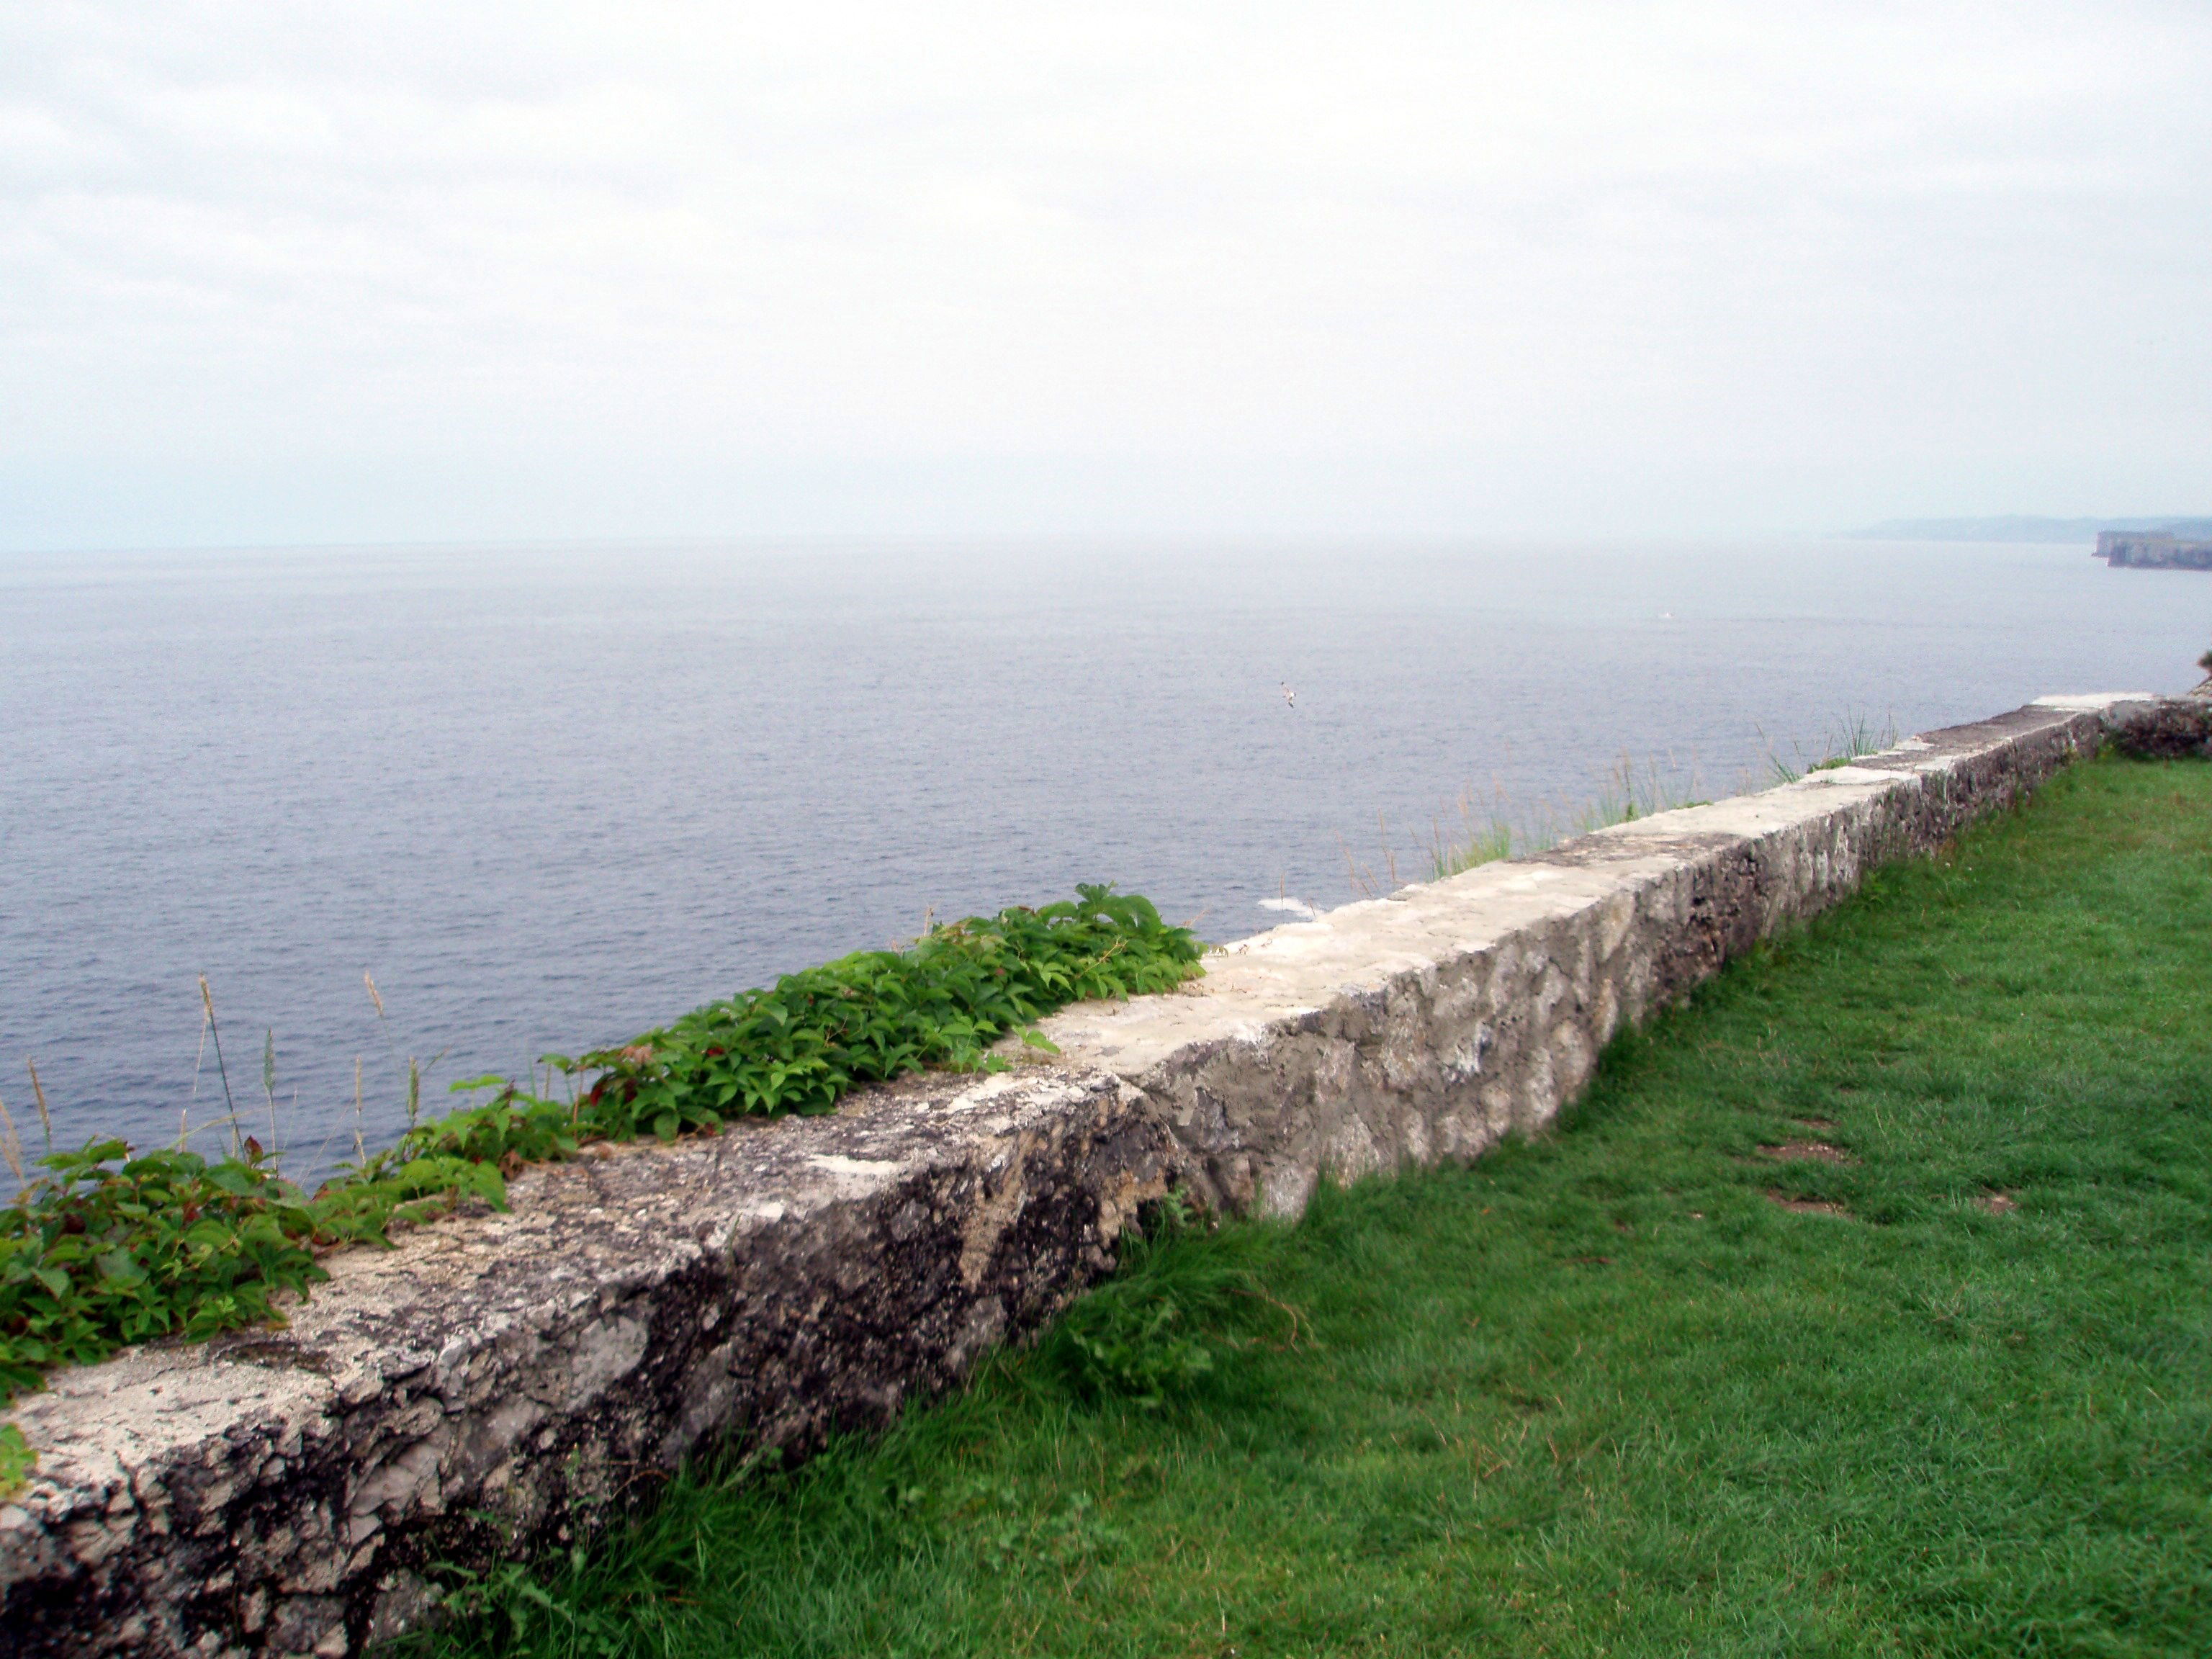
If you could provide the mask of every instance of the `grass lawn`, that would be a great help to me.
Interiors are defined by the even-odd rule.
[[[1297,1227],[1232,1226],[1161,1241],[1040,1348],[994,1361],[972,1389],[878,1438],[845,1442],[793,1474],[728,1469],[679,1481],[645,1524],[564,1570],[488,1585],[486,1614],[435,1639],[438,1650],[689,1654],[1460,1655],[2212,1654],[2212,764],[2106,760],[2080,766],[1942,859],[1893,868],[1838,912],[1732,968],[1642,1036],[1619,1042],[1561,1132],[1480,1161],[1323,1193]]]

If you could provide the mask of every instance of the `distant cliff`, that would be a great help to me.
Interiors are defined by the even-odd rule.
[[[2186,539],[2170,533],[2153,532],[2106,531],[2098,534],[2094,556],[2105,559],[2110,567],[2181,568],[2212,570],[2212,539]]]
[[[2092,543],[2101,532],[2159,532],[2182,538],[2212,537],[2212,519],[2177,517],[2142,518],[2065,519],[2016,515],[1994,518],[1891,520],[1846,533],[1855,538],[1877,539],[2017,543]]]

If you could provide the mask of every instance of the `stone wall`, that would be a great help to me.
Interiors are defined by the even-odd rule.
[[[2212,679],[2209,679],[2189,695],[2165,699],[2135,710],[2115,730],[2115,744],[2121,751],[2142,758],[2165,760],[2191,757],[2212,758]]]
[[[1692,987],[1755,941],[1851,892],[1871,865],[1936,847],[1972,818],[2002,805],[2107,733],[2106,710],[2124,711],[2130,726],[2155,719],[2166,703],[2102,698],[2050,700],[1984,723],[1937,732],[1774,790],[1650,817],[1583,836],[1532,859],[1492,865],[1269,931],[1210,958],[1207,978],[1189,994],[1081,1006],[1042,1023],[1066,1061],[1113,1070],[1140,1087],[1194,1160],[1193,1185],[1225,1206],[1296,1213],[1323,1168],[1351,1176],[1400,1164],[1475,1155],[1511,1131],[1540,1128],[1579,1090],[1613,1033]]]
[[[2160,716],[2146,698],[2052,698],[1986,723],[1936,732],[1766,793],[1658,816],[1261,934],[1208,957],[1207,977],[1174,994],[1069,1009],[1045,1024],[1061,1054],[986,1078],[929,1077],[852,1097],[830,1117],[742,1125],[715,1139],[625,1147],[518,1176],[510,1213],[465,1215],[409,1234],[393,1251],[349,1250],[284,1329],[238,1333],[200,1347],[146,1347],[57,1377],[13,1412],[41,1460],[29,1490],[0,1510],[0,1654],[349,1654],[428,1615],[427,1565],[521,1556],[600,1526],[694,1450],[715,1443],[807,1449],[833,1428],[870,1425],[957,1381],[983,1348],[1034,1329],[1110,1264],[1114,1238],[1146,1203],[1179,1186],[1224,1207],[1296,1213],[1319,1178],[1475,1155],[1508,1133],[1539,1129],[1583,1085],[1607,1039],[1711,975],[1732,954],[1851,891],[1873,864],[1929,848],[2119,729]]]
[[[521,1174],[509,1185],[513,1208],[420,1228],[390,1252],[356,1249],[325,1259],[332,1275],[281,1329],[236,1333],[201,1347],[152,1346],[62,1375],[13,1413],[41,1460],[29,1492],[0,1511],[0,1653],[344,1653],[405,1628],[425,1613],[425,1564],[486,1561],[562,1541],[643,1492],[703,1440],[731,1436],[803,1452],[831,1427],[884,1422],[909,1394],[943,1390],[989,1345],[1034,1328],[1111,1262],[1112,1242],[1141,1203],[1165,1194],[1178,1156],[1164,1126],[1111,1073],[927,1077],[853,1098],[834,1116],[744,1125],[714,1139],[634,1145]]]

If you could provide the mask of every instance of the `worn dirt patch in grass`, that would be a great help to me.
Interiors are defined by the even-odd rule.
[[[1759,1156],[1775,1161],[1815,1161],[1838,1166],[1854,1164],[1858,1161],[1842,1147],[1824,1140],[1793,1140],[1778,1145],[1761,1145],[1758,1150]]]
[[[1849,1217],[1850,1212],[1844,1204],[1790,1194],[1770,1188],[1764,1194],[1769,1200],[1780,1207],[1796,1213],[1817,1214]]]

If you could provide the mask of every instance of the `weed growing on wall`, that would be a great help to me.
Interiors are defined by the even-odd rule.
[[[1694,763],[1686,769],[1648,757],[1640,765],[1625,752],[1614,763],[1591,796],[1576,806],[1546,802],[1516,808],[1499,788],[1486,803],[1464,789],[1455,805],[1457,829],[1449,826],[1441,812],[1433,822],[1429,858],[1433,878],[1442,880],[1486,864],[1542,851],[1571,837],[1686,806],[1705,804]],[[1354,868],[1353,886],[1367,896],[1379,896],[1382,890],[1361,878],[1365,872]]]
[[[566,1109],[507,1092],[500,1099],[416,1127],[396,1146],[346,1170],[309,1196],[285,1181],[257,1140],[246,1139],[239,1154],[213,1162],[187,1150],[162,1149],[136,1155],[121,1139],[106,1139],[41,1160],[47,1171],[0,1213],[0,1395],[35,1388],[48,1366],[95,1362],[122,1346],[167,1336],[200,1340],[228,1328],[269,1322],[281,1291],[301,1292],[326,1276],[315,1260],[319,1250],[349,1243],[387,1243],[392,1226],[428,1220],[471,1195],[504,1206],[503,1164],[566,1155],[578,1144]]]
[[[651,1133],[665,1139],[744,1114],[823,1111],[852,1087],[930,1066],[975,1068],[994,1040],[1073,1001],[1165,991],[1195,974],[1202,946],[1188,929],[1166,926],[1148,900],[1085,884],[1077,901],[938,926],[903,951],[860,952],[700,1009],[629,1044],[553,1061],[568,1072],[597,1073],[584,1099],[596,1127],[612,1139]]]
[[[11,1498],[24,1487],[36,1466],[36,1454],[27,1444],[20,1429],[14,1424],[0,1425],[0,1501]]]
[[[42,1159],[46,1171],[0,1213],[0,1400],[36,1386],[49,1366],[94,1362],[122,1346],[164,1336],[194,1340],[278,1317],[277,1298],[324,1279],[317,1254],[350,1243],[388,1243],[392,1226],[423,1223],[471,1198],[504,1209],[507,1176],[528,1164],[568,1158],[585,1141],[713,1131],[738,1115],[826,1111],[852,1087],[928,1067],[984,1068],[998,1036],[1032,1027],[1037,1018],[1078,1000],[1169,989],[1199,973],[1202,945],[1187,928],[1167,926],[1147,900],[1082,885],[1078,900],[935,927],[904,951],[858,953],[701,1009],[629,1043],[552,1063],[586,1085],[572,1103],[553,1103],[492,1076],[453,1085],[489,1099],[411,1127],[395,1146],[360,1158],[310,1194],[285,1181],[275,1158],[252,1139],[214,1163],[184,1148],[138,1153],[113,1138]],[[274,1037],[264,1042],[264,1093],[274,1105]]]
[[[1487,802],[1464,790],[1455,805],[1456,829],[1440,812],[1434,822],[1429,856],[1433,878],[1444,879],[1486,864],[1540,852],[1567,839],[1676,809],[1706,804],[1694,763],[1686,769],[1648,757],[1640,765],[1624,752],[1588,800],[1571,807],[1549,803],[1516,808],[1499,789]],[[1889,749],[1899,738],[1893,719],[1879,724],[1865,714],[1853,713],[1833,723],[1816,749],[1824,757],[1809,759],[1802,746],[1792,744],[1794,760],[1784,760],[1771,741],[1766,744],[1769,782],[1786,784]],[[1347,848],[1346,856],[1352,887],[1364,896],[1379,896],[1396,885],[1395,866],[1388,886],[1377,881],[1372,871],[1357,863]]]
[[[1784,761],[1771,744],[1768,744],[1768,769],[1774,783],[1793,783],[1810,773],[1839,768],[1858,758],[1882,752],[1896,744],[1899,735],[1893,717],[1878,726],[1868,714],[1852,713],[1831,726],[1821,745],[1829,750],[1824,757],[1809,760],[1802,749],[1792,743],[1792,759]]]

